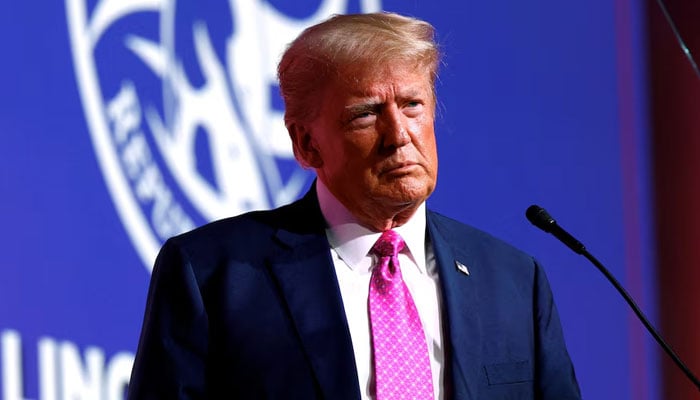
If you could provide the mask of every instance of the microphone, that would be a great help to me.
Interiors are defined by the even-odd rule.
[[[577,254],[583,254],[586,250],[584,245],[559,226],[556,222],[544,208],[536,205],[531,205],[526,211],[526,217],[531,223],[544,231],[553,235]]]
[[[531,205],[526,211],[526,217],[532,224],[546,232],[550,233],[570,248],[575,252],[584,256],[600,270],[613,285],[622,296],[649,332],[668,355],[694,385],[700,390],[700,381],[690,370],[663,339],[658,332],[648,320],[641,310],[624,288],[602,263],[601,263],[586,250],[584,245],[559,226],[556,222],[544,208],[536,205]]]

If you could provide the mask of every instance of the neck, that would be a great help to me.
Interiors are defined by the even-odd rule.
[[[372,231],[381,232],[401,226],[408,222],[421,207],[424,202],[405,204],[389,209],[386,207],[348,207],[339,199],[333,195],[323,183],[319,180],[316,184],[316,190],[321,210],[325,219],[329,226],[335,226],[348,223],[356,223]]]
[[[383,232],[403,225],[410,220],[420,206],[420,204],[410,204],[412,205],[396,210],[376,210],[372,209],[369,213],[364,213],[363,210],[356,210],[353,214],[357,219],[360,224],[371,230],[378,232]]]

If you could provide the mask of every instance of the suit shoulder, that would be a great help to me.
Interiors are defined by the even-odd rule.
[[[265,245],[265,241],[271,238],[281,230],[300,234],[318,232],[323,230],[323,224],[320,212],[309,207],[302,201],[297,201],[290,204],[271,210],[252,211],[236,216],[214,221],[170,239],[174,243],[193,253],[198,253],[202,251],[210,252],[224,246],[228,249],[235,249],[253,252]]]
[[[509,243],[487,232],[452,218],[431,210],[429,211],[430,219],[440,230],[448,234],[447,238],[464,238],[491,246],[495,246],[524,254],[526,254]]]
[[[267,216],[274,213],[272,211],[255,211],[236,216],[218,220],[211,222],[176,236],[167,241],[190,252],[197,253],[202,250],[210,250],[215,247],[223,245],[228,246],[235,245],[253,236],[259,237],[274,231],[273,226],[265,221],[271,218]]]
[[[517,248],[511,244],[489,233],[454,219],[433,211],[429,211],[429,219],[445,240],[461,252],[467,252],[474,255],[493,257],[505,257],[530,264],[534,263],[533,257],[529,254]]]

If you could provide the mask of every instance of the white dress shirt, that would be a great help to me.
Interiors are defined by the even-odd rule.
[[[371,351],[371,336],[368,305],[368,300],[371,269],[376,262],[376,257],[370,254],[370,250],[381,234],[370,230],[360,225],[355,217],[332,195],[321,181],[317,180],[317,193],[321,210],[327,223],[326,234],[331,246],[331,252],[352,340],[362,399],[374,399],[375,395]],[[405,241],[406,247],[399,255],[399,261],[403,278],[413,298],[424,329],[428,346],[435,396],[436,400],[443,398],[444,355],[441,312],[441,295],[435,259],[431,244],[426,236],[426,215],[425,204],[422,204],[407,223],[394,229]]]

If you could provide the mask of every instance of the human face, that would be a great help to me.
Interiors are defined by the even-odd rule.
[[[435,101],[429,73],[421,68],[389,67],[383,73],[366,76],[352,83],[347,80],[335,79],[326,86],[318,115],[304,130],[308,135],[306,149],[301,152],[309,156],[304,160],[316,170],[318,177],[338,200],[364,224],[377,230],[383,230],[400,225],[412,215],[415,210],[434,190],[437,174],[437,157],[434,130]]]

